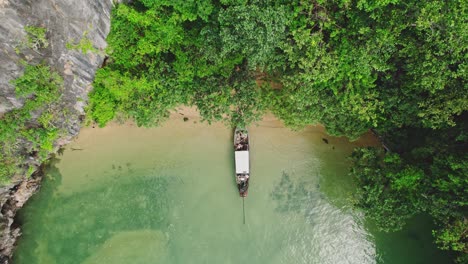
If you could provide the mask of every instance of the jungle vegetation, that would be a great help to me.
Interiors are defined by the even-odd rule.
[[[416,0],[294,0],[290,1],[256,0],[141,0],[117,6],[112,15],[111,31],[108,37],[109,64],[98,71],[90,99],[89,114],[101,127],[117,116],[134,119],[141,126],[155,126],[168,117],[168,111],[181,104],[196,106],[206,121],[225,121],[231,125],[248,124],[257,119],[266,111],[271,111],[289,126],[298,129],[312,123],[322,123],[330,135],[343,136],[355,139],[370,129],[376,131],[386,144],[388,152],[378,148],[357,149],[353,155],[354,165],[351,172],[360,187],[354,198],[356,207],[362,208],[381,230],[392,231],[401,229],[409,218],[417,214],[428,213],[440,227],[432,233],[440,248],[457,252],[459,262],[468,262],[468,144],[467,124],[468,96],[467,82],[468,70],[468,5],[468,1]]]

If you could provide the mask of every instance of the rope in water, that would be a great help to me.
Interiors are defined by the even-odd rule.
[[[242,197],[243,199],[243,224],[245,224],[245,210],[244,201],[244,197]]]

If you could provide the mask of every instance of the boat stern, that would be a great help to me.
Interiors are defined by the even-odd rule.
[[[237,174],[236,177],[236,181],[240,196],[242,197],[246,197],[248,193],[249,181],[249,175],[245,174]]]

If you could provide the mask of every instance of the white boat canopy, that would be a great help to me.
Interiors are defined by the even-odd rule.
[[[249,151],[235,151],[235,160],[236,174],[249,174]]]

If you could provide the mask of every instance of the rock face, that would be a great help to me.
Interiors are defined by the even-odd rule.
[[[56,149],[67,142],[78,133],[80,126],[80,116],[84,114],[84,108],[94,75],[98,67],[102,64],[104,57],[103,52],[90,52],[84,55],[80,51],[66,49],[66,43],[78,43],[84,36],[91,41],[96,49],[102,51],[107,45],[105,40],[110,28],[110,13],[115,1],[110,0],[0,0],[0,118],[5,113],[17,108],[21,108],[24,102],[15,97],[15,90],[10,81],[20,76],[24,70],[21,61],[32,63],[45,62],[61,74],[64,79],[64,88],[60,103],[66,111],[71,113],[65,125],[68,135],[60,139]],[[40,186],[41,175],[36,172],[36,176],[28,179],[17,174],[9,185],[0,187],[0,263],[9,263],[17,237],[21,234],[19,227],[15,226],[14,218],[17,211]],[[36,50],[25,48],[27,42],[25,26],[33,26],[47,28],[46,36],[49,44],[46,49]]]
[[[14,224],[14,219],[17,212],[38,189],[42,178],[41,172],[38,172],[37,174],[29,179],[22,181],[11,189],[2,189],[0,194],[2,207],[0,215],[1,220],[0,225],[1,246],[0,263],[9,263],[14,250],[16,241],[21,234],[20,227]]]

